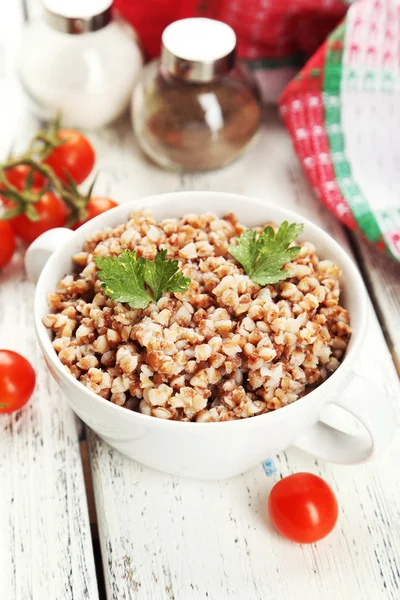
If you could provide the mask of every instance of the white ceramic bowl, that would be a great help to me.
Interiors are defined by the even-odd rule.
[[[208,192],[180,192],[150,197],[120,206],[90,221],[75,232],[64,229],[53,230],[40,237],[29,249],[26,258],[27,271],[34,280],[41,273],[37,284],[34,308],[37,337],[48,366],[76,414],[102,438],[122,453],[146,465],[169,473],[204,479],[217,479],[231,477],[252,468],[263,460],[294,444],[324,459],[347,464],[362,462],[388,445],[394,434],[396,421],[392,405],[383,390],[356,374],[353,368],[367,329],[368,304],[363,282],[355,265],[345,251],[323,230],[297,214],[271,203],[238,195]],[[51,333],[42,325],[42,318],[48,311],[46,296],[72,268],[71,255],[81,249],[85,237],[93,231],[123,223],[133,209],[150,208],[158,220],[168,217],[178,217],[186,213],[214,212],[221,216],[233,211],[246,226],[258,225],[270,220],[280,223],[285,220],[305,223],[301,238],[313,242],[320,257],[330,259],[340,266],[342,273],[342,302],[349,311],[353,333],[345,358],[338,369],[327,381],[298,401],[277,411],[247,419],[216,423],[189,423],[163,420],[126,410],[94,394],[66,372],[51,344]],[[319,421],[322,408],[331,403],[341,406],[358,418],[367,430],[364,434],[348,435]]]

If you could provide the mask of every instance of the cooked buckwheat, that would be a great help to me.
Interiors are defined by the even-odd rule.
[[[47,299],[51,312],[42,321],[54,334],[53,345],[65,369],[89,389],[114,403],[134,411],[164,419],[205,422],[222,421],[250,417],[272,411],[294,402],[321,383],[338,368],[346,350],[351,332],[348,312],[340,304],[339,268],[329,260],[319,260],[313,244],[305,242],[296,258],[285,266],[291,276],[285,281],[262,288],[253,282],[228,252],[228,244],[245,229],[232,214],[220,219],[212,214],[188,214],[179,219],[166,219],[158,224],[149,212],[135,212],[126,224],[102,230],[88,237],[81,252],[74,255],[75,273],[66,275]],[[192,280],[186,293],[169,293],[145,309],[136,310],[110,299],[103,293],[96,274],[95,257],[122,253],[123,249],[135,250],[138,255],[152,260],[158,250],[167,249],[168,258],[179,259],[182,272]]]

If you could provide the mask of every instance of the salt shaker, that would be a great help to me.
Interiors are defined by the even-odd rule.
[[[112,15],[112,0],[43,0],[44,8],[43,19],[28,24],[23,39],[19,62],[19,73],[22,84],[37,115],[45,120],[53,119],[57,113],[61,113],[63,126],[92,129],[103,126],[120,116],[129,104],[135,79],[143,63],[142,53],[133,29]]]
[[[161,58],[149,63],[139,76],[134,90],[132,102],[132,116],[135,133],[142,150],[154,161],[164,168],[179,170],[200,170],[213,169],[230,163],[245,150],[256,134],[259,125],[261,110],[255,84],[249,72],[235,60],[236,37],[232,28],[223,22],[204,18],[192,18],[175,21],[163,31]]]

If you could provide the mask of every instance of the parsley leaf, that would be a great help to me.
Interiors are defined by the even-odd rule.
[[[183,292],[187,290],[191,279],[184,276],[179,270],[179,264],[178,260],[172,260],[166,259],[167,251],[164,250],[156,254],[154,261],[146,261],[145,268],[145,280],[153,292],[154,298],[156,302],[160,299],[163,293],[168,292]]]
[[[258,257],[260,251],[257,242],[257,235],[255,231],[247,228],[238,239],[238,245],[229,245],[228,248],[229,253],[242,265],[246,273],[250,273]]]
[[[136,253],[125,249],[119,256],[96,257],[95,261],[98,268],[98,276],[102,283],[101,287],[108,296],[116,301],[128,303],[133,308],[145,308],[149,303],[153,301],[144,284],[145,268],[146,260],[142,257],[136,259]]]
[[[137,259],[135,251],[124,250],[119,256],[96,257],[95,262],[98,269],[98,276],[102,283],[101,287],[109,297],[119,302],[127,303],[134,309],[146,308],[149,303],[158,301],[164,292],[185,292],[191,280],[179,272],[179,261],[167,260],[165,250],[156,254],[154,262],[141,257]],[[146,282],[153,292],[153,297],[146,287]]]
[[[289,248],[289,246],[303,230],[303,225],[294,223],[289,225],[287,221],[284,221],[275,235],[274,228],[267,226],[259,236],[254,230],[245,230],[239,238],[237,245],[228,245],[229,252],[243,267],[247,275],[256,283],[262,286],[270,284],[276,283],[287,278],[289,273],[281,267],[292,259],[299,253],[300,248],[296,246]]]

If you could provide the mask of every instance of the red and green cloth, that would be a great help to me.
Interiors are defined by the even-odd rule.
[[[230,24],[237,31],[239,56],[246,60],[255,73],[266,101],[276,100],[283,87],[287,84],[279,100],[281,115],[292,137],[294,146],[305,173],[316,193],[332,212],[349,228],[360,231],[365,237],[400,261],[400,2],[396,0],[357,0],[353,2],[338,0],[153,0],[149,11],[148,4],[126,0],[115,0],[115,5],[137,30],[149,58],[158,55],[162,30],[172,21],[191,16],[205,16],[222,20]],[[302,70],[288,83],[308,58]]]
[[[167,25],[176,20],[191,17],[206,17],[221,20],[232,26],[237,36],[239,57],[245,60],[256,75],[263,98],[268,102],[276,102],[280,93],[285,86],[323,42],[328,34],[338,25],[348,9],[348,3],[344,0],[153,0],[149,3],[132,0],[114,0],[114,6],[135,28],[142,42],[147,58],[151,59],[159,54],[162,31]]]
[[[342,24],[333,31],[322,46],[284,91],[279,100],[281,114],[293,140],[294,146],[308,179],[320,198],[337,217],[351,229],[358,230],[370,241],[400,261],[400,4],[395,0],[360,0],[351,6]]]
[[[134,0],[114,0],[114,6],[136,28],[148,58],[159,55],[161,35],[166,26],[176,20],[191,17],[207,17],[224,21],[234,28],[238,39],[238,49],[240,57],[253,62],[255,66],[275,67],[288,64],[298,66],[304,63],[304,59],[312,55],[333,28],[338,24],[345,14],[348,7],[346,0],[152,0],[146,3]]]

